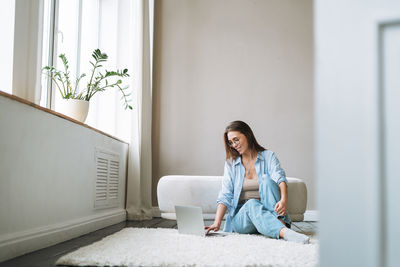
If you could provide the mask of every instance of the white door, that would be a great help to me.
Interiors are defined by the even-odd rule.
[[[399,225],[400,219],[400,120],[400,20],[396,22],[382,23],[380,28],[381,40],[380,50],[381,48],[382,82],[381,86],[383,114],[382,118],[383,122],[382,126],[383,140],[382,139],[384,170],[382,177],[385,185],[383,189],[383,199],[385,218],[384,216],[386,226],[384,234],[385,238],[384,248],[384,259],[387,266],[400,266],[400,229]]]
[[[400,232],[398,224],[400,220],[400,1],[396,0],[316,0],[314,4],[315,46],[315,98],[316,152],[316,176],[318,183],[318,208],[320,212],[320,256],[321,266],[364,266],[389,267],[400,266]]]

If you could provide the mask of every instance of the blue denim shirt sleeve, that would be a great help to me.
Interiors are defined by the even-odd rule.
[[[268,161],[268,168],[271,179],[275,181],[278,185],[282,182],[285,182],[287,186],[288,184],[288,180],[287,182],[285,171],[281,168],[280,163],[274,152],[273,151]]]
[[[230,211],[233,200],[234,185],[232,179],[233,178],[232,171],[232,166],[230,162],[226,161],[225,163],[224,170],[224,174],[222,180],[222,186],[217,199],[217,204],[221,203],[227,207]]]

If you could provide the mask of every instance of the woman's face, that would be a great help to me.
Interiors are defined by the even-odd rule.
[[[237,131],[231,131],[227,133],[228,143],[230,146],[231,147],[235,149],[238,153],[242,155],[248,148],[248,144],[247,139],[245,135]]]

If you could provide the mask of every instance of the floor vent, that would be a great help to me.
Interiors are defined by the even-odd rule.
[[[102,150],[96,149],[96,172],[95,191],[95,195],[94,206],[96,209],[103,208],[116,207],[118,204],[119,193],[120,163],[120,159],[118,154]]]

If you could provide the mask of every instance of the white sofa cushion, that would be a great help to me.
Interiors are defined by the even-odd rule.
[[[202,208],[204,219],[214,219],[217,207],[216,202],[222,183],[222,176],[200,176],[178,175],[169,175],[161,178],[158,183],[157,189],[158,203],[162,218],[171,219],[176,219],[175,210],[175,205],[188,205],[199,206]],[[287,177],[288,183],[288,211],[292,221],[302,221],[304,218],[304,213],[306,208],[307,198],[307,191],[305,183],[301,179],[289,177]]]

